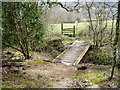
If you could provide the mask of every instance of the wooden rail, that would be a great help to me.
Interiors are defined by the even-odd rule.
[[[86,53],[90,47],[92,45],[87,45],[82,53],[74,63],[73,65],[75,65],[79,64],[83,57]]]
[[[64,28],[64,26],[62,22],[61,24],[61,31],[63,35],[71,35],[71,33],[74,37],[75,35],[75,25],[71,28]]]

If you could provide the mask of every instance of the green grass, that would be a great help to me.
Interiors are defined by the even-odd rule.
[[[80,34],[78,33],[83,30],[83,31],[88,30],[88,27],[89,23],[87,22],[83,22],[79,23],[77,24],[79,25],[75,25],[76,24],[74,23],[65,23],[63,27],[66,28],[72,28],[74,25],[77,27],[76,28],[76,34]],[[50,30],[54,33],[57,34],[61,34],[61,24],[51,24],[51,26],[49,26]],[[111,22],[108,22],[108,28],[111,28],[112,24],[111,23],[113,22],[109,21]],[[52,29],[51,27],[52,25]],[[94,23],[93,22],[93,24],[94,24]]]
[[[36,65],[42,63],[44,61],[42,60],[34,60],[36,61],[30,60],[25,61],[29,63],[28,64],[32,65]]]
[[[50,25],[49,27],[51,30],[51,32],[53,27],[53,33],[60,34],[61,34],[61,24],[53,24],[51,29],[51,27]],[[76,26],[76,31],[77,35],[80,30],[84,30],[85,29],[87,24],[85,23],[87,22],[81,22],[83,23],[78,23],[78,26]],[[74,28],[72,27],[76,24],[72,23],[66,23],[66,25],[65,23],[63,27],[66,28]]]
[[[75,40],[74,38],[66,37],[64,37],[64,40],[67,41],[71,41],[71,42]]]
[[[104,74],[105,73],[101,74],[102,72],[98,70],[92,70],[84,73],[84,72],[81,72],[81,74],[79,75],[78,76],[77,79],[82,80],[82,81],[88,81],[88,82],[95,83],[96,84],[105,79],[105,77],[107,76],[107,74]],[[100,74],[101,74],[101,75]]]
[[[15,55],[13,56],[23,56],[23,54],[22,53],[18,51],[10,52]]]
[[[0,87],[5,88],[36,88],[47,87],[48,86],[47,82],[48,84],[47,79],[48,78],[41,76],[43,77],[40,77],[41,75],[40,76],[39,74],[39,78],[35,77],[37,78],[33,77],[32,77],[26,74],[26,72],[20,72],[16,73],[11,73],[7,75],[3,76],[2,81],[3,79],[2,86],[0,86]]]
[[[109,77],[110,73],[110,68],[112,67],[98,67],[100,66],[93,68],[94,69],[81,70],[77,71],[76,75],[74,77],[75,79],[80,80],[83,82],[84,82],[86,83],[84,84],[89,86],[90,83],[94,84],[103,85],[108,83],[107,77]],[[118,76],[118,73],[116,68],[115,71],[115,76]],[[117,81],[116,79],[115,81]]]

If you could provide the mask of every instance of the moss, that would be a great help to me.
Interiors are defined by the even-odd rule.
[[[45,76],[39,75],[40,78],[34,78],[30,76],[27,75],[26,72],[20,72],[18,73],[12,73],[8,75],[4,76],[3,75],[3,80],[4,78],[2,85],[4,86],[1,88],[35,88],[44,87],[48,85],[46,79],[48,78],[43,77]]]
[[[94,83],[97,84],[104,80],[106,80],[106,76],[107,78],[108,76],[109,75],[105,74],[109,72],[105,70],[107,69],[100,69],[102,68],[96,70],[94,69],[88,70],[82,71],[82,70],[77,72],[75,76],[76,79],[90,83]]]
[[[49,85],[46,87],[53,87],[53,85]]]
[[[12,86],[4,86],[3,84],[2,88],[24,88],[20,85],[16,85]]]
[[[44,62],[44,64],[50,64],[52,62]]]
[[[75,39],[74,38],[66,37],[63,39],[66,41],[74,41]]]
[[[76,37],[75,40],[81,40],[81,38],[80,37]]]
[[[28,64],[32,65],[36,65],[42,63],[44,61],[42,60],[37,60],[33,61],[28,61]]]
[[[27,73],[25,72],[19,72],[18,76],[20,77],[25,75]]]
[[[83,82],[84,82],[85,85],[88,86],[92,84],[96,84],[100,86],[109,85],[111,82],[111,80],[109,84],[109,81],[107,79],[109,76],[111,71],[110,67],[111,69],[111,66],[105,65],[99,65],[95,66],[91,66],[93,67],[86,70],[82,71],[84,70],[81,70],[77,71],[75,76],[74,77],[74,78]],[[119,87],[119,82],[118,84],[119,76],[118,71],[116,67],[115,70],[114,77],[116,77],[112,79],[112,82],[113,84]]]
[[[22,56],[24,55],[20,52],[16,51],[17,52],[10,52],[15,55],[13,56]]]
[[[44,37],[44,41],[54,40],[63,39],[63,37],[54,36],[52,37]]]
[[[38,54],[36,53],[32,53],[29,55],[34,56],[38,56]]]
[[[53,58],[55,58],[61,53],[56,50],[54,50],[50,53],[52,57]]]

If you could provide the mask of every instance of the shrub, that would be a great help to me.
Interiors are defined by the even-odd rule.
[[[106,64],[104,65],[108,64],[111,64],[112,62],[112,57],[107,54],[108,53],[103,53],[99,51],[90,51],[89,55],[90,61],[91,61],[96,64]]]

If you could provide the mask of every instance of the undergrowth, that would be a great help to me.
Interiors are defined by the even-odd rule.
[[[3,76],[2,81],[3,81],[2,84],[2,88],[37,88],[48,87],[47,78],[42,76],[43,75],[38,75],[38,77],[34,78],[26,74],[26,72],[20,72],[16,73],[11,73],[7,75]]]
[[[96,84],[101,86],[104,85],[108,84],[109,80],[107,79],[110,75],[111,68],[110,70],[110,68],[112,67],[108,66],[103,65],[105,66],[100,66],[98,65],[93,68],[90,68],[86,70],[81,70],[77,71],[74,77],[76,79],[82,81],[85,85],[86,86],[90,86]],[[119,81],[118,75],[118,71],[116,67],[115,70],[114,78],[115,77],[117,77],[113,79],[114,83],[114,85],[115,83],[117,87],[119,85],[118,81]]]

